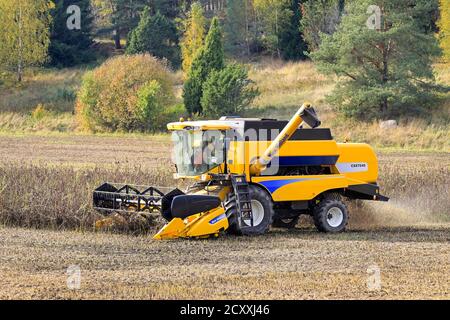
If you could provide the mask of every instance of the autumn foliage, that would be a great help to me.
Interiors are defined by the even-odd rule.
[[[158,121],[171,110],[170,108],[173,101],[173,77],[164,60],[160,60],[148,54],[135,55],[115,57],[107,61],[99,67],[85,75],[81,88],[78,94],[76,106],[76,114],[79,122],[83,128],[93,131],[129,131],[133,130],[150,131],[160,129]]]
[[[439,31],[440,44],[443,51],[444,57],[450,62],[450,1],[446,0],[440,0],[440,13],[441,15],[439,23],[440,33]]]

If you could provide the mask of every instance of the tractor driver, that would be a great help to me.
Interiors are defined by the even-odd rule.
[[[211,139],[202,142],[202,148],[195,148],[193,153],[192,160],[193,166],[195,172],[205,172],[209,170],[209,168],[216,164],[217,160],[216,153],[216,141],[215,137],[211,137]]]

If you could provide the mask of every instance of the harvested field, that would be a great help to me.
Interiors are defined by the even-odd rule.
[[[49,137],[33,136],[11,136],[5,135],[0,138],[0,151],[2,155],[0,162],[0,222],[13,226],[90,229],[94,221],[100,217],[91,208],[91,194],[93,189],[105,181],[124,182],[140,185],[173,186],[177,183],[172,178],[174,168],[170,159],[170,136],[142,136],[130,137],[53,135]],[[391,152],[380,152],[379,156],[380,164],[380,182],[383,193],[391,197],[389,204],[377,203],[352,203],[352,216],[350,228],[364,228],[368,226],[407,226],[420,224],[446,222],[450,221],[450,191],[447,184],[450,179],[450,153]]]
[[[5,135],[0,140],[0,240],[0,299],[126,298],[219,299],[318,299],[366,298],[371,299],[445,299],[450,297],[450,197],[448,185],[450,178],[450,154],[444,153],[379,152],[382,192],[392,198],[389,203],[350,203],[352,213],[347,234],[327,235],[317,233],[308,220],[303,219],[297,229],[290,231],[275,229],[268,235],[252,238],[224,236],[218,240],[178,241],[159,242],[150,240],[150,236],[162,222],[154,219],[154,228],[138,235],[91,232],[93,223],[99,217],[91,208],[91,191],[103,181],[129,182],[138,184],[173,185],[170,157],[170,138],[141,136],[132,137],[80,136],[55,135],[50,137]],[[77,264],[81,269],[81,290],[67,289],[67,267]],[[374,269],[380,271],[381,287],[374,290],[367,287]]]
[[[1,245],[0,250],[0,299],[77,299],[81,298],[144,299],[395,299],[450,299],[450,276],[449,225],[429,228],[397,228],[352,232],[336,235],[321,235],[310,229],[300,229],[289,232],[277,230],[266,236],[254,238],[224,237],[219,240],[177,241],[158,242],[142,236],[138,237],[89,233],[44,231],[4,228],[0,230]],[[68,290],[66,283],[67,279],[66,270],[70,265],[78,265],[81,270],[81,285],[79,290]],[[380,287],[370,287],[372,270],[380,270]]]
[[[135,166],[158,167],[170,158],[170,145],[171,141],[170,136],[139,136],[133,137],[119,136],[117,137],[111,136],[73,135],[51,135],[47,136],[33,135],[0,135],[0,150],[2,155],[1,162],[22,162],[43,164],[54,164],[76,166],[86,166],[101,165],[104,167],[110,165],[125,165],[130,164]]]

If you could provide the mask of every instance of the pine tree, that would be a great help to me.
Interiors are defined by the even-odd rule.
[[[433,58],[439,55],[440,51],[434,35],[426,32],[420,20],[413,18],[424,12],[430,4],[427,0],[404,1],[376,0],[360,0],[347,7],[347,13],[337,31],[332,35],[324,35],[320,49],[311,55],[320,70],[327,74],[334,74],[340,77],[339,83],[329,98],[330,103],[336,107],[346,115],[361,118],[396,116],[416,113],[428,106],[433,98],[434,79],[432,65]],[[382,16],[376,15],[376,9],[373,17],[367,14],[368,7],[376,3]],[[374,27],[368,23],[372,17],[380,23]]]
[[[94,58],[93,54],[89,49],[92,44],[92,35],[93,21],[92,10],[89,0],[55,0],[55,8],[51,10],[53,21],[52,25],[49,50],[50,62],[52,66],[63,67],[69,67],[81,63],[85,63]],[[80,8],[81,28],[79,29],[68,30],[67,23],[68,16],[67,11],[70,5],[75,5]]]
[[[131,32],[130,40],[126,52],[127,54],[150,53],[159,58],[165,58],[172,63],[175,67],[179,65],[179,55],[177,30],[173,22],[158,12],[152,16],[150,7],[146,7],[141,14],[141,19],[138,26]]]
[[[305,58],[304,52],[305,52],[307,48],[305,43],[300,32],[300,22],[302,18],[301,10],[301,6],[302,0],[290,0],[291,4],[290,9],[292,13],[290,21],[280,35],[280,44],[281,52],[283,59],[290,60],[297,60]]]
[[[320,34],[322,33],[330,35],[334,33],[340,23],[344,8],[345,0],[306,0],[302,5],[302,16],[300,29],[304,39],[308,46],[310,52],[316,51],[319,47],[321,42]]]
[[[444,54],[444,57],[450,62],[450,1],[446,0],[440,0],[440,12],[439,29],[439,34],[440,44]]]
[[[183,96],[186,109],[190,114],[202,114],[201,100],[203,93],[203,86],[209,75],[214,70],[221,70],[224,66],[224,56],[222,40],[222,32],[220,27],[218,18],[214,16],[208,34],[205,41],[205,45],[201,48],[193,60],[192,65],[188,74],[188,79],[186,80],[184,85]]]
[[[159,11],[162,15],[170,19],[174,19],[178,17],[178,15],[182,12],[183,8],[183,1],[177,0],[152,0],[148,1],[150,2],[149,6],[153,9],[153,14],[154,14]]]
[[[148,0],[91,0],[95,8],[97,15],[103,23],[106,23],[107,27],[103,26],[103,32],[108,31],[108,32],[112,31],[116,49],[122,49],[121,40],[123,36],[127,36],[137,25],[139,21],[139,14],[148,3]]]
[[[239,115],[249,106],[254,99],[258,96],[259,92],[252,81],[248,77],[248,73],[247,69],[236,63],[228,64],[223,70],[214,70],[211,72],[203,86],[203,95],[201,101],[203,110],[205,114],[211,117],[219,117],[222,115]]]
[[[263,21],[264,41],[267,48],[270,52],[274,53],[281,58],[281,36],[285,30],[289,28],[289,24],[294,13],[290,10],[291,0],[254,0],[254,4],[255,8],[259,13]]]
[[[198,51],[203,45],[205,33],[206,20],[204,16],[202,5],[198,2],[192,4],[190,12],[188,18],[185,22],[185,30],[183,38],[181,42],[182,60],[182,68],[185,75],[189,72],[193,60]]]
[[[0,66],[8,68],[14,68],[17,73],[17,78],[20,83],[22,81],[24,68],[28,66],[44,63],[48,57],[48,52],[51,18],[50,13],[50,9],[54,8],[53,2],[45,0],[22,0],[18,1],[0,0],[0,20],[2,24],[0,30]]]
[[[249,33],[250,21],[249,5],[249,0],[228,0],[227,3],[226,13],[225,36],[225,46],[229,52],[244,51],[248,56],[250,53]]]

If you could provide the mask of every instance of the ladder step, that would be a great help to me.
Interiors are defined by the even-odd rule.
[[[246,175],[232,175],[231,180],[234,191],[235,194],[239,219],[250,218],[251,222],[251,226],[253,226],[253,218],[251,206],[251,198],[250,193],[249,186],[246,180]]]

